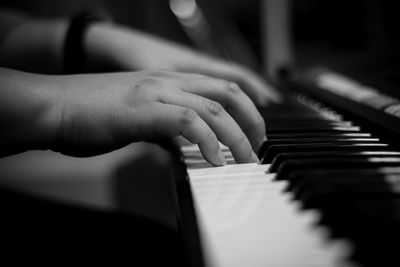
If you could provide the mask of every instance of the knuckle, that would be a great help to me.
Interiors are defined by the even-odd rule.
[[[181,117],[180,122],[182,125],[186,125],[194,123],[198,118],[198,115],[194,110],[186,108],[187,109],[183,109],[181,113]]]
[[[265,131],[265,122],[261,115],[258,115],[254,122],[254,126],[257,128],[262,130]]]
[[[220,103],[213,101],[205,101],[205,110],[214,116],[219,117],[221,117],[222,116],[224,112],[224,108],[223,107]]]
[[[232,145],[244,144],[248,144],[249,143],[247,137],[244,135],[243,135],[238,138],[234,140],[233,139]]]
[[[135,90],[147,90],[150,88],[161,87],[161,82],[157,79],[149,77],[147,77],[138,81],[136,85],[135,86]]]
[[[257,131],[257,133],[264,134],[265,132],[265,122],[263,118],[262,118],[260,114],[256,119],[249,121],[249,125],[248,123],[245,127],[242,127],[242,129],[244,132],[253,131]]]
[[[223,87],[224,87],[227,94],[233,95],[235,96],[241,93],[242,93],[242,91],[238,85],[239,84],[237,84],[233,82],[227,81],[222,82],[224,83]]]
[[[206,132],[204,136],[206,140],[213,140],[217,139],[217,138],[215,134],[212,130],[210,130]]]
[[[156,71],[151,71],[149,74],[150,77],[159,78],[167,78],[171,76],[171,73],[167,71],[163,70],[154,70]]]
[[[216,134],[210,129],[206,130],[204,131],[206,132],[201,132],[201,134],[193,141],[198,144],[199,143],[213,142],[218,139],[217,138]]]
[[[265,129],[265,121],[263,117],[262,117],[259,113],[256,121],[256,124]]]
[[[264,119],[263,119],[260,114],[258,117],[245,127],[242,128],[243,132],[247,135],[252,137],[253,138],[258,138],[262,139],[265,137],[266,133],[266,128]]]
[[[121,95],[123,103],[124,103],[131,107],[137,107],[147,103],[155,98],[162,87],[162,85],[160,81],[156,79],[151,78],[143,78],[138,81],[134,84],[128,86],[126,92]]]

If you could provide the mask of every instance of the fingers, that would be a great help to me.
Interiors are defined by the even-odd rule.
[[[243,89],[254,101],[255,98],[255,103],[263,107],[267,106],[271,102],[279,103],[282,101],[282,97],[280,93],[263,79],[263,78],[253,72],[249,70],[239,68],[236,72],[236,76],[231,78],[239,84],[240,84]]]
[[[136,111],[141,114],[135,120],[139,123],[135,126],[140,127],[139,132],[145,137],[173,137],[181,135],[191,142],[198,145],[202,154],[207,161],[216,166],[226,165],[225,159],[219,147],[218,141],[216,136],[212,130],[194,110],[176,105],[157,103],[138,110]]]
[[[186,72],[199,73],[213,77],[224,79],[238,83],[245,93],[258,105],[263,107],[267,106],[269,102],[281,102],[282,98],[281,94],[259,75],[250,69],[237,64],[230,64],[224,61],[212,59],[210,59],[205,62],[200,60],[200,63],[195,66],[185,66],[185,69],[180,69],[180,71]]]
[[[252,148],[248,139],[243,131],[235,121],[224,109],[219,103],[197,95],[183,92],[176,93],[166,92],[160,96],[162,102],[185,107],[195,111],[211,128],[220,142],[229,147],[237,163],[242,163],[257,162]]]
[[[182,90],[211,99],[222,104],[226,110],[235,120],[249,139],[254,150],[257,151],[265,139],[265,124],[263,119],[254,104],[250,99],[236,84],[222,80],[216,79],[212,79],[202,76],[204,77],[199,77],[189,80],[182,85]]]

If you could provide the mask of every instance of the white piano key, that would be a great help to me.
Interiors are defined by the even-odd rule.
[[[259,172],[263,173],[267,170],[269,166],[267,165],[258,165],[255,163],[248,163],[246,164],[240,164],[230,165],[212,168],[202,169],[189,169],[188,172],[191,178],[195,179],[196,177],[209,176],[220,176],[236,174],[251,173]]]
[[[291,200],[289,195],[283,192],[287,185],[286,181],[274,181],[275,174],[267,172],[270,165],[258,165],[254,163],[229,165],[221,167],[204,168],[202,157],[198,157],[197,169],[189,168],[188,173],[199,227],[200,237],[207,267],[266,266],[291,267],[334,267],[355,266],[345,260],[351,252],[351,247],[346,241],[329,239],[326,228],[316,225],[319,216],[318,212],[301,210],[298,202]],[[194,158],[200,154],[196,145],[183,150],[185,157]],[[225,153],[229,155],[229,150],[225,147]]]
[[[282,193],[285,183],[273,181],[274,174],[265,174],[266,166],[251,164],[243,164],[197,170],[189,170],[189,175],[206,261],[207,267],[264,266],[278,266],[282,267],[297,266],[301,267],[324,266],[347,266],[344,260],[351,250],[340,242],[328,241],[327,235],[323,234],[324,228],[315,226],[318,217],[316,213],[303,211],[291,200],[289,196]]]

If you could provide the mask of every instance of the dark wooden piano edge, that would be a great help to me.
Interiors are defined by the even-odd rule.
[[[187,171],[187,167],[184,161],[182,153],[180,149],[176,144],[167,141],[163,146],[166,149],[171,153],[174,173],[172,181],[173,181],[174,195],[176,198],[177,215],[178,231],[181,235],[185,253],[185,257],[187,261],[187,266],[194,267],[205,267],[205,260],[202,247],[196,212],[193,199]]]
[[[153,168],[152,175],[157,174],[170,181],[172,190],[176,193],[174,203],[176,216],[177,230],[152,219],[131,214],[126,202],[130,197],[123,196],[117,200],[119,205],[115,211],[105,211],[58,201],[31,194],[2,186],[0,188],[0,210],[1,214],[0,229],[0,235],[2,239],[2,258],[4,262],[12,261],[16,263],[22,262],[37,263],[53,266],[55,262],[64,263],[89,263],[94,264],[108,262],[115,264],[127,264],[151,266],[203,266],[203,260],[192,200],[186,174],[186,168],[180,157],[180,153],[174,145],[164,143],[160,145],[170,154],[170,161],[159,168]],[[114,181],[113,186],[115,193],[122,192],[126,195],[126,182]]]

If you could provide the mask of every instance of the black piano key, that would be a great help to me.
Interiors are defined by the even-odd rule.
[[[316,159],[322,158],[343,157],[351,157],[355,158],[357,157],[361,158],[374,157],[387,157],[400,156],[400,152],[394,151],[321,151],[317,152],[310,152],[288,153],[283,153],[279,154],[274,158],[268,171],[271,173],[277,171],[279,167],[285,160],[294,159],[301,159],[305,158]]]
[[[292,171],[305,170],[312,172],[313,168],[317,168],[319,169],[326,168],[326,170],[334,170],[337,168],[343,169],[362,168],[370,169],[370,168],[393,167],[400,167],[400,157],[379,157],[357,158],[335,157],[337,158],[332,158],[324,159],[326,158],[316,159],[297,159],[293,160],[291,159],[283,162],[278,169],[275,180],[284,180],[288,179],[289,175]]]
[[[329,227],[334,234],[340,232],[341,237],[350,238],[356,246],[355,257],[366,266],[400,266],[400,259],[396,259],[397,249],[400,244],[400,198],[398,193],[400,166],[399,159],[400,152],[394,151],[386,144],[381,144],[378,140],[362,141],[356,144],[347,143],[343,139],[372,137],[372,134],[363,132],[350,121],[344,121],[342,116],[327,108],[322,104],[304,95],[296,93],[292,100],[288,99],[283,105],[276,105],[261,112],[266,120],[267,131],[266,135],[268,140],[258,152],[263,163],[272,163],[269,172],[277,171],[277,179],[281,176],[289,180],[289,192],[298,196],[303,203],[311,201],[305,196],[311,196],[316,204],[313,208],[317,208],[322,212],[324,224]],[[343,144],[333,143],[340,140]]]
[[[311,120],[306,121],[304,120],[296,120],[289,122],[285,120],[284,121],[280,120],[280,121],[269,120],[268,119],[267,124],[268,129],[272,129],[282,127],[289,127],[293,129],[303,128],[310,127],[320,127],[324,128],[337,127],[354,127],[351,123],[347,122],[330,121],[320,120],[321,121]]]
[[[343,182],[347,180],[354,180],[354,177],[342,177],[337,180],[331,180],[332,184],[328,187],[327,184],[318,182],[309,184],[302,192],[300,196],[304,208],[319,209],[325,218],[324,223],[329,225],[333,228],[341,224],[341,229],[346,228],[349,232],[368,229],[367,225],[372,224],[376,226],[378,224],[394,224],[398,225],[400,222],[400,196],[398,188],[399,186],[398,181],[389,183],[383,177],[365,178],[364,187],[360,182],[345,186],[345,191],[338,182]],[[351,233],[347,233],[347,236],[351,235]],[[372,229],[376,232],[378,229]]]
[[[263,146],[267,148],[271,145],[284,144],[292,144],[313,143],[322,143],[335,141],[340,142],[340,141],[357,142],[378,142],[381,140],[378,138],[370,138],[372,137],[364,138],[358,138],[348,137],[338,136],[340,137],[334,136],[329,136],[325,137],[306,138],[278,139],[274,139],[268,140],[264,142]]]
[[[318,115],[317,116],[313,115],[307,115],[295,116],[292,114],[286,114],[288,115],[282,114],[278,114],[266,117],[265,116],[263,117],[267,123],[268,127],[270,125],[280,125],[284,124],[291,125],[309,124],[313,123],[323,125],[327,125],[331,124],[332,126],[336,125],[347,126],[352,126],[353,124],[349,121],[342,121],[331,119],[327,119],[322,117]]]
[[[363,133],[359,132],[351,133],[331,132],[315,132],[301,133],[297,133],[291,134],[293,133],[272,134],[267,131],[267,139],[271,140],[276,139],[291,139],[295,138],[300,139],[304,138],[325,137],[340,137],[359,138],[363,138],[372,137],[372,134],[368,133]]]
[[[284,153],[307,152],[330,151],[380,151],[387,150],[388,146],[387,144],[375,143],[361,143],[331,142],[329,143],[322,143],[304,144],[282,145],[273,145],[269,147],[265,153],[261,158],[262,164],[271,163],[274,158],[279,154]]]
[[[291,172],[287,178],[289,182],[286,189],[288,191],[295,192],[299,191],[301,187],[301,183],[305,180],[310,179],[315,179],[315,181],[320,181],[320,183],[324,183],[325,179],[342,179],[344,177],[353,177],[353,179],[357,179],[360,177],[369,177],[373,176],[378,177],[384,177],[384,179],[394,179],[391,177],[397,176],[400,172],[400,167],[387,167],[371,168],[355,167],[350,169],[346,168],[326,169],[320,169],[316,165],[313,169],[296,170]]]
[[[296,198],[301,198],[305,195],[315,195],[328,196],[327,201],[341,201],[345,200],[347,202],[357,198],[363,197],[370,198],[372,195],[381,197],[379,198],[397,197],[400,192],[398,188],[399,184],[399,179],[388,181],[385,175],[377,173],[364,174],[356,173],[349,174],[345,173],[339,174],[333,174],[330,172],[320,172],[318,175],[313,173],[308,173],[308,175],[304,175],[300,178],[296,179],[297,182],[292,186],[291,190]],[[331,199],[330,195],[334,195],[332,194],[341,195],[340,199]],[[400,173],[391,175],[393,180],[394,175],[400,178]]]
[[[368,194],[359,194],[354,190],[352,194],[338,191],[334,192],[329,192],[323,191],[321,187],[314,186],[313,191],[308,191],[302,195],[302,200],[306,208],[316,208],[325,214],[330,213],[338,216],[346,216],[348,221],[363,223],[367,222],[382,223],[400,223],[400,197],[398,193],[390,192],[389,188],[374,192],[372,191]],[[330,219],[330,221],[335,221],[335,219]]]
[[[273,114],[269,113],[264,116],[265,120],[269,123],[269,122],[274,123],[285,123],[289,124],[293,123],[297,124],[297,123],[321,121],[326,122],[337,122],[344,123],[351,126],[352,122],[343,120],[339,120],[330,118],[326,118],[323,116],[317,113],[305,114],[302,113],[298,114],[293,114],[293,112],[288,113],[284,113],[280,112],[279,113]]]
[[[261,158],[270,146],[274,145],[278,145],[283,144],[281,145],[300,144],[320,143],[333,142],[337,142],[364,143],[377,142],[381,141],[377,138],[358,138],[340,137],[330,136],[332,137],[326,137],[305,138],[297,139],[299,138],[285,139],[273,139],[265,141],[260,148],[258,153],[260,158]]]
[[[288,125],[289,126],[284,126],[271,129],[267,127],[267,132],[271,134],[278,134],[282,133],[284,134],[291,133],[295,134],[297,133],[318,132],[359,132],[360,128],[356,126],[348,127],[335,127],[329,126],[329,125],[325,127],[321,126],[311,126],[301,127],[295,128],[297,127],[292,127]]]

